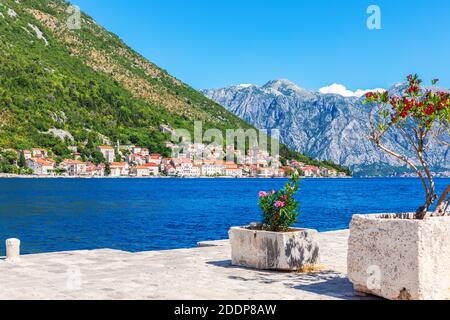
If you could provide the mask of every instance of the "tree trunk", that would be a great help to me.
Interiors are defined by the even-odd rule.
[[[438,202],[436,209],[434,213],[434,216],[444,216],[446,213],[446,209],[449,203],[450,197],[449,195],[450,191],[450,186],[449,184],[441,196]]]
[[[415,218],[418,220],[423,220],[427,217],[428,213],[428,212],[430,205],[427,203],[421,207],[416,211]]]
[[[437,195],[433,194],[432,195],[428,195],[427,198],[426,203],[416,211],[416,213],[415,218],[419,220],[423,220],[432,216],[433,215],[429,210],[435,201],[437,197]]]

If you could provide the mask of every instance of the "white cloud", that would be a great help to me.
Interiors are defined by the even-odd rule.
[[[369,92],[376,92],[385,91],[387,90],[379,88],[373,89],[367,89],[365,90],[359,89],[355,91],[348,90],[344,85],[335,83],[331,85],[320,89],[319,88],[319,92],[323,94],[337,94],[346,97],[360,97],[364,95]]]

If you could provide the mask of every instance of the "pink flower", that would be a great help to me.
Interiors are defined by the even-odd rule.
[[[275,204],[275,207],[278,208],[283,208],[285,205],[285,203],[281,201],[277,201]]]
[[[282,200],[285,201],[289,198],[287,197],[289,196],[285,195],[283,197],[282,195]]]
[[[266,197],[267,195],[267,193],[263,191],[260,191],[259,193],[259,197]]]
[[[273,189],[271,193],[274,194],[277,192],[274,190]]]

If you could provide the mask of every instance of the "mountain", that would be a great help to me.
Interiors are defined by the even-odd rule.
[[[253,127],[213,101],[149,61],[133,50],[117,37],[100,26],[90,16],[80,12],[80,28],[71,28],[77,15],[68,3],[62,0],[1,0],[0,5],[0,150],[14,149],[18,150],[39,147],[48,149],[59,160],[72,157],[71,146],[76,146],[84,159],[94,159],[96,145],[108,143],[134,144],[149,148],[153,152],[168,155],[170,150],[166,149],[166,141],[171,138],[160,130],[161,125],[168,125],[173,128],[186,129],[193,133],[194,121],[202,121],[204,130],[215,128],[223,132],[227,129],[248,129]],[[293,158],[303,160],[308,163],[323,164],[281,146],[280,152],[283,158]],[[346,169],[324,162],[324,166]]]
[[[323,94],[306,90],[287,80],[275,80],[262,86],[250,85],[241,85],[218,89],[204,90],[205,95],[225,107],[236,115],[260,129],[280,128],[281,132],[281,141],[297,151],[318,159],[331,161],[349,167],[355,175],[386,176],[407,172],[409,170],[402,163],[380,151],[366,138],[369,131],[367,120],[367,110],[361,104],[362,98],[355,96],[346,97],[336,94]],[[433,145],[428,157],[435,170],[448,170],[450,166],[450,155],[449,148],[441,145]],[[397,141],[401,147],[396,149],[409,155],[413,153],[405,139],[400,134],[394,133],[386,137],[388,146],[395,148]],[[405,87],[401,84],[397,84],[390,89],[391,93],[400,93]]]
[[[47,132],[55,129],[67,131],[78,142],[89,140],[93,143],[101,143],[104,137],[113,142],[133,143],[151,147],[156,152],[165,152],[163,141],[167,139],[158,129],[162,122],[176,128],[193,128],[193,119],[205,122],[205,128],[249,127],[246,123],[144,58],[123,43],[118,37],[102,28],[89,16],[81,14],[81,30],[71,30],[67,24],[70,14],[66,12],[69,4],[60,0],[41,1],[37,0],[20,1],[6,0],[0,3],[0,100],[1,107],[0,134],[0,147],[25,148],[38,145],[51,148],[60,153],[68,153],[60,138],[49,136]]]

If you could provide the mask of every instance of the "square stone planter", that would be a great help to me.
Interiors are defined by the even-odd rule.
[[[413,214],[399,215],[379,215],[354,215],[350,228],[348,260],[348,275],[356,291],[367,293],[393,300],[417,300],[450,299],[450,217],[435,217],[424,220],[412,220]]]
[[[265,270],[297,271],[315,267],[320,263],[319,252],[319,245],[317,239],[317,231],[304,229],[292,229],[292,232],[281,233],[258,230],[252,230],[247,227],[235,227],[230,229],[229,234],[232,252],[232,265]]]

